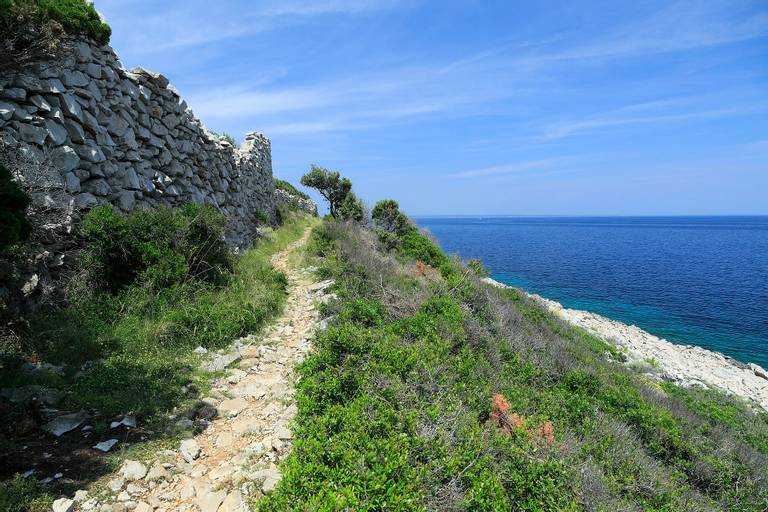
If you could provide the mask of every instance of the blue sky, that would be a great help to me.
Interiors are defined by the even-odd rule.
[[[209,129],[228,132],[240,140],[247,131],[259,130],[272,139],[274,174],[295,183],[313,162],[351,177],[358,193],[368,204],[392,196],[411,214],[612,215],[717,214],[768,214],[768,2],[740,0],[646,1],[552,1],[302,0],[264,1],[96,0],[113,28],[112,43],[126,67],[141,66],[167,75]]]

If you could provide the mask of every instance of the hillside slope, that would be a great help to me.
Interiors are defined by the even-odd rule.
[[[623,364],[620,352],[583,330],[565,324],[516,289],[499,289],[482,282],[482,268],[451,260],[414,228],[370,230],[356,223],[328,220],[315,231],[313,246],[322,277],[335,279],[338,299],[326,307],[331,326],[316,337],[315,350],[300,368],[297,398],[299,406],[292,453],[283,466],[283,479],[273,494],[259,504],[259,510],[573,510],[647,511],[764,510],[768,503],[768,415],[753,412],[747,405],[712,392],[651,383],[638,371]]]

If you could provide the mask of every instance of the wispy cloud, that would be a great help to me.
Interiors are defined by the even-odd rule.
[[[400,0],[280,0],[269,2],[258,9],[261,14],[271,16],[297,15],[302,16],[337,13],[358,13],[368,11],[373,11],[390,8],[400,3]]]
[[[747,6],[752,2],[742,2],[740,6],[729,0],[698,1],[694,2],[678,0],[670,3],[656,13],[644,19],[627,23],[594,37],[589,41],[568,50],[551,54],[547,58],[556,59],[578,59],[611,58],[679,51],[738,42],[768,36],[768,12],[763,11],[743,13],[741,7]]]
[[[562,163],[565,159],[563,158],[548,158],[535,160],[521,161],[508,164],[494,166],[477,169],[467,170],[452,174],[453,177],[466,178],[471,178],[484,177],[503,174],[506,175],[513,174],[526,173],[532,171],[549,168],[553,165]]]
[[[129,52],[148,53],[204,45],[256,34],[293,24],[305,22],[314,17],[328,15],[352,15],[389,9],[404,5],[413,6],[413,1],[406,4],[401,0],[272,0],[265,2],[252,2],[245,6],[236,2],[217,2],[214,7],[206,0],[197,0],[158,2],[143,0],[101,0],[96,7],[108,9],[111,13],[110,19],[123,23],[131,27],[131,31],[120,35],[130,41],[130,47],[126,48]]]
[[[768,104],[718,109],[693,110],[681,112],[660,113],[656,115],[619,115],[623,113],[630,114],[634,110],[632,106],[605,114],[592,116],[588,118],[555,123],[547,126],[541,138],[547,140],[562,138],[593,132],[606,128],[613,128],[621,126],[644,124],[655,124],[707,120],[744,116],[768,111]]]

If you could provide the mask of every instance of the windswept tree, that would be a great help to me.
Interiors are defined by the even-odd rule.
[[[309,173],[305,174],[301,179],[301,184],[307,187],[316,189],[329,204],[330,213],[333,218],[342,218],[342,205],[347,197],[351,193],[352,185],[350,180],[340,176],[340,173],[336,171],[330,171],[324,168],[314,165],[312,165]]]

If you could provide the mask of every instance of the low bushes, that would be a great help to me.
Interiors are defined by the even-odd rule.
[[[164,288],[190,280],[200,280],[218,285],[233,268],[233,258],[230,250],[224,241],[225,217],[210,207],[190,204],[174,209],[162,209],[151,212],[136,212],[126,216],[116,212],[112,206],[97,207],[86,216],[80,229],[88,244],[83,259],[83,266],[87,269],[92,282],[105,287],[114,292],[132,284],[158,289]]]
[[[198,346],[213,349],[224,347],[236,338],[255,332],[280,311],[285,297],[286,277],[272,268],[269,261],[271,255],[299,236],[308,222],[303,216],[293,215],[268,239],[234,259],[219,237],[222,221],[217,213],[197,207],[184,207],[179,209],[142,213],[124,217],[109,209],[93,210],[83,228],[86,238],[86,261],[90,267],[84,275],[74,280],[67,305],[32,317],[25,341],[30,357],[71,368],[57,384],[73,391],[61,406],[71,408],[94,408],[107,415],[134,411],[149,421],[183,400],[182,385],[198,379],[196,371],[198,356],[191,351]],[[4,374],[3,386],[33,383],[25,375]]]

